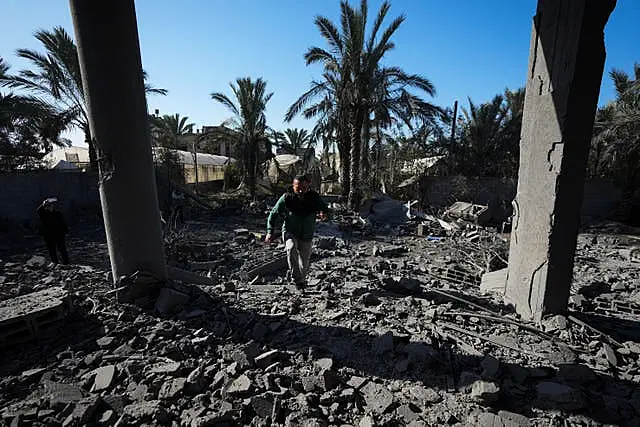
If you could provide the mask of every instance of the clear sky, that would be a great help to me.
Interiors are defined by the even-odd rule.
[[[239,77],[263,77],[274,94],[267,107],[268,124],[277,129],[289,127],[312,127],[313,123],[300,119],[284,125],[283,117],[286,110],[309,86],[310,81],[320,75],[320,66],[305,66],[303,55],[310,46],[326,47],[313,22],[315,15],[324,15],[339,24],[339,0],[137,0],[136,4],[143,65],[152,84],[169,90],[168,96],[151,96],[148,100],[150,113],[159,108],[161,114],[179,113],[189,117],[197,126],[218,124],[230,115],[225,109],[210,99],[210,92],[221,91],[229,94],[229,82]],[[392,0],[389,19],[404,13],[406,19],[394,38],[397,48],[386,57],[385,64],[401,66],[407,72],[421,74],[431,80],[438,91],[433,103],[451,107],[456,99],[465,107],[468,96],[476,103],[488,101],[507,87],[513,89],[524,85],[532,21],[537,0]],[[17,48],[40,48],[33,36],[34,30],[61,25],[73,34],[68,2],[64,0],[0,0],[0,54],[16,71],[26,65],[13,54]],[[640,0],[619,0],[605,31],[607,52],[606,73],[615,67],[631,72],[634,62],[640,62]],[[605,75],[600,96],[601,104],[613,98],[613,87]],[[369,0],[370,22],[381,4],[381,0]],[[71,137],[75,145],[83,139],[76,132]]]

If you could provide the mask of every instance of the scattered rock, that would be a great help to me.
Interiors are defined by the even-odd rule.
[[[384,386],[372,382],[368,382],[360,390],[365,400],[368,410],[378,414],[382,414],[388,411],[392,406],[394,401],[393,394]]]
[[[471,390],[471,398],[475,401],[481,404],[485,405],[489,405],[496,402],[499,398],[499,394],[500,392],[499,388],[495,383],[481,380],[480,380],[473,383]]]
[[[100,402],[100,396],[89,396],[78,401],[75,405],[71,414],[64,420],[63,425],[64,427],[71,426],[82,426],[87,425],[94,414]]]
[[[163,400],[170,399],[174,399],[184,391],[186,384],[186,378],[174,378],[173,379],[166,381],[162,386],[159,392],[158,397]]]
[[[281,352],[278,350],[271,350],[260,355],[255,358],[255,363],[258,368],[264,369],[271,365],[275,362],[279,360],[282,356]]]
[[[93,371],[93,375],[95,376],[93,385],[91,389],[92,392],[100,392],[109,389],[112,385],[115,377],[116,371],[116,367],[112,365],[102,367],[98,368]]]
[[[250,390],[252,385],[251,381],[247,375],[241,375],[241,376],[232,381],[226,389],[226,394],[233,396],[238,395],[242,395],[246,393]]]

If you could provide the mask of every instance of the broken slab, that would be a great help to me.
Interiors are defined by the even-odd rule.
[[[0,347],[31,340],[43,335],[51,330],[60,326],[70,309],[71,305],[68,293],[63,287],[54,287],[5,300],[0,302]]]
[[[459,201],[453,204],[445,211],[444,216],[456,219],[460,219],[472,222],[478,224],[484,224],[489,221],[491,217],[488,206]]]
[[[485,294],[492,293],[503,295],[505,291],[507,280],[507,276],[508,268],[486,273],[482,275],[480,285],[480,291]]]

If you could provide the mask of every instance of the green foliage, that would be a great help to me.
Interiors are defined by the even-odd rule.
[[[154,145],[174,149],[192,151],[194,147],[188,147],[183,138],[184,136],[192,133],[195,125],[187,122],[189,118],[185,116],[181,118],[179,114],[173,115],[165,115],[160,117],[149,115],[152,138]]]
[[[67,141],[61,140],[60,135],[72,118],[53,109],[50,105],[36,98],[16,95],[11,93],[5,94],[0,93],[0,171],[9,171],[19,169],[29,169],[39,166],[41,158],[54,147],[67,145]],[[8,65],[0,57],[0,77],[5,76],[9,69]]]
[[[471,176],[496,177],[516,177],[518,172],[519,158],[519,144],[524,104],[524,96],[525,92],[523,88],[514,91],[506,90],[504,94],[497,95],[489,102],[477,105],[469,98],[469,108],[462,108],[463,115],[458,122],[458,131],[453,142],[445,138],[441,139],[440,148],[442,153],[447,155],[447,161],[450,173]]]
[[[359,8],[353,7],[346,1],[341,1],[341,18],[339,27],[326,17],[318,16],[315,23],[330,49],[311,47],[304,56],[307,64],[322,64],[324,71],[321,80],[312,82],[310,90],[303,94],[288,110],[285,119],[289,120],[299,113],[308,118],[319,118],[313,134],[330,142],[325,147],[335,142],[340,153],[343,182],[343,195],[348,193],[351,206],[358,205],[361,186],[361,158],[364,151],[367,166],[369,150],[369,129],[373,127],[386,128],[398,120],[410,127],[415,119],[421,123],[430,121],[442,112],[439,108],[426,102],[419,96],[410,91],[414,89],[431,97],[436,93],[433,85],[423,76],[407,74],[399,68],[382,65],[383,57],[396,46],[391,39],[404,20],[404,15],[393,19],[387,28],[382,28],[390,8],[390,3],[384,1],[377,13],[372,27],[367,35],[368,6],[366,0],[362,0]]]
[[[213,141],[231,142],[234,152],[234,157],[239,158],[244,183],[246,184],[252,196],[255,195],[256,183],[260,165],[263,161],[272,156],[271,143],[269,136],[270,130],[267,126],[265,112],[267,103],[274,93],[267,93],[266,87],[267,83],[262,78],[258,78],[254,81],[250,77],[236,79],[235,83],[230,83],[233,99],[220,92],[215,92],[210,95],[212,99],[226,107],[234,115],[217,127],[205,137]]]
[[[640,121],[640,64],[634,64],[633,77],[621,70],[614,69],[609,74],[616,89],[616,99],[597,111],[588,169],[590,177],[602,177],[612,179],[628,192],[632,192],[640,186]]]
[[[66,129],[75,128],[82,130],[85,135],[85,140],[89,146],[90,161],[95,167],[96,157],[96,148],[90,134],[88,115],[84,94],[78,54],[76,44],[63,27],[55,27],[51,30],[37,30],[34,35],[42,46],[44,53],[29,49],[20,49],[16,51],[17,56],[25,60],[30,64],[32,68],[21,70],[15,76],[0,72],[0,85],[25,91],[30,94],[37,97],[58,115],[67,118]],[[165,95],[168,91],[145,84],[146,93],[160,94]]]

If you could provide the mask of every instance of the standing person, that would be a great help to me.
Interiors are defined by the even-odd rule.
[[[277,202],[269,214],[267,221],[267,234],[264,241],[269,243],[273,240],[272,235],[275,219],[279,216],[284,216],[282,231],[283,238],[287,255],[289,270],[297,288],[301,289],[305,287],[312,247],[312,241],[316,224],[316,214],[320,212],[320,218],[324,219],[329,210],[328,205],[316,191],[309,189],[310,181],[307,175],[299,175],[293,180],[293,184]]]
[[[57,198],[48,198],[36,209],[41,221],[40,233],[43,237],[53,263],[58,263],[58,256],[57,252],[59,249],[63,264],[69,264],[69,258],[66,246],[65,236],[69,231],[67,225],[61,212],[56,208]]]

